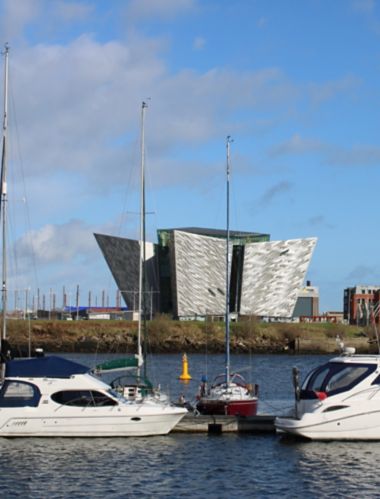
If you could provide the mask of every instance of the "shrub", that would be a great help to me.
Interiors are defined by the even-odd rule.
[[[338,334],[341,339],[345,338],[345,333],[344,329],[341,325],[332,323],[327,323],[329,324],[325,324],[325,336],[328,338],[336,338]]]
[[[232,323],[232,329],[235,334],[236,338],[243,339],[247,340],[252,339],[259,334],[260,330],[259,326],[259,322],[256,316],[251,316],[247,317],[243,317],[240,321],[236,323]]]
[[[169,331],[173,329],[173,322],[169,316],[165,314],[159,314],[152,320],[147,322],[147,328],[148,334],[150,339],[157,339],[161,337],[166,337]]]

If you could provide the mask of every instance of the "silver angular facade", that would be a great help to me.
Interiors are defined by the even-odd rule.
[[[139,271],[140,253],[140,245],[139,241],[113,236],[98,234],[94,234],[98,244],[108,265],[118,287],[129,310],[138,310]],[[152,306],[154,312],[158,310],[158,290],[157,263],[154,257],[154,247],[153,243],[146,243],[146,254],[147,258],[146,265],[146,282],[148,308]]]
[[[267,242],[245,245],[244,260],[242,280],[240,311],[241,315],[254,315],[264,317],[270,317],[287,318],[291,317],[297,300],[298,292],[302,285],[317,241],[315,238]]]
[[[183,229],[162,229],[158,245],[147,243],[146,282],[147,313],[169,313],[178,318],[190,318],[210,316],[224,316],[226,304],[226,232],[208,229],[187,228]],[[268,242],[269,235],[263,234],[236,232],[230,242],[230,274],[229,278],[230,304],[230,312],[261,317],[282,318],[291,318],[294,314],[299,291],[303,284],[317,239],[313,238]],[[138,297],[139,241],[104,235],[94,234],[125,302],[130,310],[138,310],[137,295]]]
[[[226,298],[226,241],[222,239],[183,232],[175,230],[171,249],[172,255],[171,261],[173,266],[172,271],[172,290],[175,297],[175,314],[179,317],[190,317],[210,315],[221,315],[225,314]]]

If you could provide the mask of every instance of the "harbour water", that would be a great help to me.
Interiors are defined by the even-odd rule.
[[[274,434],[255,435],[245,434],[210,435],[206,434],[173,434],[164,437],[95,439],[0,439],[0,496],[6,498],[16,497],[41,498],[113,498],[153,497],[172,498],[185,497],[198,498],[265,498],[270,497],[293,498],[335,497],[354,498],[380,497],[380,479],[376,470],[380,455],[380,442],[304,442],[286,439]],[[232,355],[232,367],[246,369],[245,373],[249,381],[260,384],[260,412],[274,414],[284,412],[293,404],[291,366],[298,365],[302,375],[328,358],[321,356]],[[223,369],[223,355],[206,356],[201,355],[189,355],[189,370],[193,380],[187,385],[180,383],[177,378],[181,372],[181,355],[156,355],[149,359],[150,374],[175,400],[182,392],[191,402],[197,389],[201,375],[207,371],[210,378]],[[67,355],[71,359],[92,365],[105,357],[95,359],[93,355]]]

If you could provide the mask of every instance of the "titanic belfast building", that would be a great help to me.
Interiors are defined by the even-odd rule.
[[[191,228],[167,229],[158,230],[158,243],[146,243],[145,281],[146,313],[152,316],[156,313],[167,313],[178,319],[188,319],[223,316],[225,312],[226,294],[226,230]],[[230,302],[230,312],[243,316],[256,316],[262,318],[287,319],[292,318],[299,292],[304,283],[306,274],[317,239],[311,238],[276,241],[271,241],[268,234],[246,232],[230,231],[230,271],[229,280]],[[139,241],[106,235],[94,234],[100,248],[129,310],[138,310],[139,269],[140,249]]]

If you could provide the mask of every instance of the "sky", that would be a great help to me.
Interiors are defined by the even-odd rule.
[[[72,305],[79,285],[81,304],[87,304],[89,291],[94,305],[105,292],[110,305],[115,305],[116,285],[94,237],[94,232],[138,239],[141,103],[146,101],[145,130],[147,186],[147,239],[155,241],[158,228],[195,226],[225,228],[225,190],[226,136],[231,135],[231,229],[269,233],[272,240],[318,237],[318,241],[306,279],[320,289],[320,312],[343,310],[343,289],[357,284],[380,285],[378,206],[380,183],[380,0],[123,0],[0,0],[0,45],[9,44],[9,164],[8,169],[9,223],[9,292],[18,302],[39,292],[61,305],[63,286]]]

